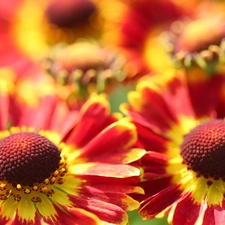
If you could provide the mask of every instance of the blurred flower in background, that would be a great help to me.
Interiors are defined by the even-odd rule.
[[[206,73],[210,74],[216,71],[221,64],[224,64],[224,42],[225,32],[224,23],[225,9],[221,2],[215,2],[205,1],[199,4],[193,15],[193,19],[187,18],[182,20],[178,20],[174,22],[171,26],[169,30],[162,35],[162,40],[171,57],[174,61],[174,65],[181,67],[189,68],[198,66],[204,69]]]
[[[92,93],[110,93],[112,89],[116,89],[123,81],[124,85],[126,81],[132,80],[134,74],[126,69],[126,62],[122,53],[115,49],[115,48],[92,41],[80,40],[70,45],[61,45],[55,46],[46,58],[43,59],[42,64],[44,69],[56,82],[60,86],[64,86],[71,87],[71,92],[68,97],[70,100],[74,99],[74,100],[78,99],[82,100]]]
[[[120,38],[118,45],[125,49],[133,63],[137,64],[139,71],[163,72],[165,69],[180,66],[180,63],[184,63],[187,68],[193,63],[203,67],[209,64],[210,59],[213,62],[223,55],[224,21],[224,3],[221,1],[190,1],[189,7],[186,7],[188,2],[182,1],[146,1],[142,0],[134,3],[132,8],[127,11],[122,22]]]
[[[163,0],[156,1],[156,0],[151,1],[143,0],[134,2],[124,15],[124,17],[121,23],[121,29],[120,38],[118,41],[118,45],[122,48],[126,50],[129,57],[136,66],[138,66],[138,70],[142,71],[145,73],[150,70],[151,71],[159,70],[161,71],[170,64],[168,56],[165,56],[165,51],[162,47],[158,37],[163,31],[169,27],[171,23],[178,19],[186,16],[190,14],[189,11],[175,4],[171,1]]]
[[[39,59],[45,55],[52,46],[59,43],[65,43],[70,44],[79,38],[90,38],[98,40],[102,38],[104,32],[108,30],[112,31],[113,24],[116,24],[116,16],[121,15],[121,14],[111,9],[118,9],[122,11],[126,4],[122,1],[113,1],[109,0],[105,1],[83,0],[67,0],[62,2],[58,0],[54,0],[44,1],[40,0],[36,1],[28,0],[13,0],[13,1],[1,3],[2,12],[0,18],[4,34],[3,38],[7,41],[3,44],[15,47],[14,51],[18,51],[32,59]]]

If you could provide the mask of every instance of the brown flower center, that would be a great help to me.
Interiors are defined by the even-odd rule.
[[[200,52],[208,49],[210,45],[215,45],[219,46],[222,40],[225,36],[225,28],[224,21],[220,19],[216,19],[213,18],[209,19],[196,20],[186,25],[181,33],[179,38],[176,43],[175,48],[175,53],[182,52],[187,52],[191,53]]]
[[[55,0],[57,1],[53,1],[47,8],[45,13],[48,19],[51,23],[56,25],[59,27],[63,27],[68,28],[86,23],[90,18],[90,16],[94,13],[96,9],[95,5],[93,1],[87,0],[66,0],[62,1],[60,0]]]
[[[203,175],[206,178],[212,177],[210,178],[218,179],[220,178],[225,179],[225,122],[222,120],[212,120],[201,124],[189,132],[184,138],[184,140],[181,146],[181,155],[183,158],[183,162],[187,165],[188,169],[191,169],[196,172],[197,176]]]
[[[38,134],[30,132],[22,132],[20,133],[13,134],[1,140],[0,141],[0,180],[5,180],[13,184],[29,185],[31,186],[35,183],[44,181],[47,178],[57,169],[61,158],[60,156],[60,152],[56,146],[50,141],[46,138]]]

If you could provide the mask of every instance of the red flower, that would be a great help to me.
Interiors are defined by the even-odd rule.
[[[140,82],[137,86],[137,90],[129,94],[129,103],[122,106],[123,111],[132,118],[133,123],[137,126],[138,136],[137,146],[147,149],[146,155],[139,161],[144,171],[143,180],[141,184],[145,191],[145,195],[138,198],[141,202],[139,211],[141,216],[145,219],[164,216],[168,213],[168,222],[174,225],[187,224],[192,225],[197,224],[210,225],[223,223],[224,219],[225,202],[224,195],[225,191],[224,162],[225,130],[225,123],[224,119],[225,115],[225,79],[224,75],[215,75],[211,78],[203,74],[197,73],[192,76],[172,71],[156,76]]]
[[[168,29],[171,23],[184,16],[189,15],[189,11],[185,10],[181,7],[177,5],[170,0],[155,0],[151,1],[145,0],[141,0],[139,1],[135,1],[124,14],[124,16],[121,22],[121,32],[119,37],[118,44],[120,46],[127,52],[127,56],[131,62],[136,64],[137,70],[142,72],[142,74],[152,70],[155,71],[161,71],[170,65],[171,65],[170,58],[165,54],[165,50],[162,46],[162,44],[159,39],[159,36],[163,31]]]
[[[224,25],[224,4],[220,1],[190,1],[187,6],[186,0],[180,1],[175,0],[167,1],[162,0],[158,1],[149,1],[141,0],[133,4],[124,16],[121,27],[121,34],[118,43],[127,53],[128,57],[135,63],[137,68],[143,73],[147,71],[154,71],[161,72],[168,68],[179,67],[188,67],[197,65],[211,72],[212,68],[216,62],[224,61],[223,53]]]
[[[21,105],[16,96],[14,83],[10,81],[8,76],[2,77],[0,83],[3,87],[0,93],[0,158],[1,162],[0,171],[0,193],[1,209],[0,224],[52,224],[56,225],[65,224],[79,224],[83,225],[90,224],[128,224],[128,219],[126,211],[136,209],[140,204],[128,195],[134,193],[142,193],[142,189],[136,186],[140,173],[139,169],[129,164],[139,159],[146,151],[132,147],[136,140],[136,133],[134,125],[123,119],[118,114],[110,115],[108,103],[104,96],[93,96],[78,110],[70,111],[65,103],[61,101],[53,95],[44,95],[40,100],[39,107],[31,107],[25,104]]]

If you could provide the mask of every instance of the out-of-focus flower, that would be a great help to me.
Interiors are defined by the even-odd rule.
[[[53,80],[42,71],[38,69],[33,65],[28,67],[30,68],[26,71],[23,70],[21,74],[18,75],[16,69],[9,67],[0,67],[0,91],[4,96],[8,96],[7,92],[8,93],[12,94],[15,102],[17,102],[21,105],[25,104],[26,105],[33,108],[38,106],[42,98],[47,95],[57,95],[63,100],[65,95],[65,89],[64,94],[60,92],[56,86]]]
[[[204,1],[200,1],[196,4],[194,8],[191,16],[178,19],[172,23],[169,29],[164,31],[159,37],[159,39],[164,49],[164,55],[168,57],[172,60],[172,65],[178,67],[182,67],[188,69],[192,67],[201,67],[206,73],[211,74],[220,70],[223,63],[224,65],[224,46],[225,28],[224,24],[225,12],[225,7],[222,1],[210,1],[206,0]]]
[[[126,7],[126,3],[120,0],[95,1],[93,0],[67,0],[63,1],[57,0],[50,0],[46,1],[42,0],[35,1],[31,0],[14,0],[9,2],[0,4],[1,11],[0,22],[2,26],[2,35],[6,41],[2,47],[7,51],[4,46],[5,45],[11,46],[11,49],[15,48],[13,52],[18,51],[36,60],[44,56],[52,46],[58,43],[65,43],[69,44],[80,38],[84,38],[101,39],[104,35],[104,31],[113,32],[115,29],[117,23],[118,17],[122,16],[122,10]],[[105,40],[108,39],[104,37]]]
[[[61,86],[69,87],[71,91],[69,98],[72,99],[83,99],[92,93],[100,93],[104,92],[107,93],[124,83],[134,80],[136,76],[135,71],[130,70],[123,54],[111,46],[104,45],[93,41],[81,40],[69,45],[61,45],[55,46],[50,53],[49,56],[44,59],[42,64],[45,71],[53,77],[58,85]]]
[[[118,39],[118,45],[122,48],[126,50],[130,61],[132,61],[136,66],[138,71],[142,71],[145,73],[150,70],[161,71],[165,68],[172,64],[169,56],[165,54],[165,50],[161,45],[160,39],[158,38],[159,34],[169,27],[173,21],[183,17],[189,15],[189,11],[175,4],[170,0],[155,0],[151,1],[145,0],[138,1],[134,1],[129,8],[124,14],[123,18],[121,22],[121,28],[120,36]]]
[[[173,3],[174,1],[174,3],[179,5],[183,8],[187,8],[187,7],[191,9],[189,10],[193,10],[193,7],[195,7],[202,1],[206,1],[204,0],[190,0],[192,1],[184,0],[172,0]]]
[[[35,224],[45,224],[60,225],[79,224],[83,225],[90,224],[128,224],[128,218],[126,212],[137,208],[140,204],[127,194],[142,193],[142,189],[136,186],[140,173],[139,169],[129,164],[140,158],[146,151],[132,147],[137,138],[134,125],[123,119],[117,114],[110,115],[108,102],[104,96],[93,96],[78,110],[70,111],[65,103],[53,95],[42,96],[39,107],[31,107],[25,104],[21,105],[17,102],[14,83],[5,76],[0,76],[0,100],[1,104],[0,111],[0,158],[1,162],[0,171],[0,194],[1,210],[0,224],[18,224],[22,225]]]
[[[225,10],[224,3],[218,0],[214,1],[191,1],[191,7],[184,7],[185,0],[178,3],[176,0],[172,1],[156,1],[146,2],[143,0],[132,4],[136,7],[131,7],[125,15],[121,27],[122,30],[119,45],[126,50],[130,58],[136,63],[138,68],[144,71],[157,71],[161,72],[168,68],[172,68],[175,66],[182,66],[189,67],[193,65],[202,67],[208,71],[212,72],[212,68],[215,67],[215,63],[223,63],[224,59],[223,41],[224,35],[224,16]]]
[[[182,72],[166,71],[165,74],[158,75],[139,82],[136,91],[130,93],[129,98],[129,103],[122,106],[123,112],[130,116],[137,128],[138,134],[137,146],[145,148],[147,151],[146,155],[139,161],[144,170],[143,180],[141,184],[145,191],[145,195],[139,198],[141,205],[139,211],[140,215],[145,219],[150,219],[156,217],[160,218],[168,214],[168,222],[174,225],[187,224],[191,225],[198,224],[206,225],[210,224],[224,224],[225,200],[224,154],[225,138],[225,79],[224,75],[216,75],[210,78],[204,74],[195,74],[195,76],[188,76]]]
[[[218,14],[218,15],[211,17],[210,16],[193,20],[185,21],[177,21],[173,23],[169,32],[165,33],[163,37],[165,42],[165,48],[167,48],[169,53],[177,66],[182,66],[186,68],[189,68],[193,66],[198,66],[204,69],[209,73],[213,73],[218,65],[224,63],[225,47],[224,41],[225,35],[225,18],[223,14]]]
[[[10,29],[14,39],[14,41],[20,50],[30,57],[36,59],[43,56],[48,50],[52,46],[57,43],[62,42],[71,43],[78,37],[83,36],[87,32],[93,31],[90,26],[89,19],[94,13],[96,8],[94,2],[90,0],[67,0],[62,3],[60,0],[48,1],[41,1],[24,0],[19,2],[14,10],[15,13],[11,19]]]

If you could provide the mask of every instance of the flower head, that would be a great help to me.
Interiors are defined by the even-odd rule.
[[[44,59],[42,64],[44,69],[55,79],[56,83],[62,86],[69,86],[73,88],[73,92],[70,97],[72,98],[72,95],[77,98],[85,98],[93,92],[97,93],[108,92],[115,86],[115,87],[122,82],[129,76],[125,68],[126,64],[123,54],[119,52],[115,49],[111,47],[102,45],[98,43],[91,42],[82,40],[84,41],[78,41],[70,45],[62,45],[54,47],[47,58]]]
[[[193,80],[182,72],[167,71],[163,74],[148,79],[140,82],[137,86],[137,90],[129,94],[129,103],[122,106],[123,111],[132,118],[133,123],[137,126],[138,136],[137,146],[147,149],[146,155],[139,161],[144,171],[143,178],[141,184],[145,191],[145,196],[140,196],[139,200],[141,204],[139,211],[140,215],[145,219],[150,219],[156,217],[160,218],[168,214],[168,222],[175,225],[184,224],[222,224],[225,207],[225,201],[224,196],[225,192],[224,161],[225,131],[225,123],[224,119],[225,113],[225,94],[224,90],[225,86],[225,80],[223,75],[217,75],[210,78],[206,75],[201,77],[197,74]]]
[[[171,27],[171,31],[164,36],[167,48],[172,57],[175,61],[176,64],[186,67],[186,68],[197,65],[206,70],[212,72],[211,68],[217,64],[224,62],[224,45],[225,29],[225,25],[223,16],[218,16],[214,17],[209,17],[197,19],[190,21],[177,21],[173,23]]]
[[[0,192],[0,224],[49,224],[53,225],[70,224],[92,225],[97,224],[128,224],[127,210],[133,210],[140,204],[128,195],[134,193],[142,193],[142,189],[136,186],[140,173],[139,168],[129,165],[144,155],[144,150],[132,147],[136,139],[135,127],[128,121],[120,118],[118,114],[110,115],[108,102],[104,96],[92,96],[83,106],[76,110],[70,111],[65,103],[53,95],[46,95],[41,98],[39,104],[34,107],[24,104],[20,105],[16,98],[16,92],[8,92],[15,87],[9,82],[4,82],[7,87],[0,94],[1,107],[0,114]]]
[[[187,11],[170,0],[168,1],[163,0],[155,1],[141,0],[139,1],[134,1],[129,8],[124,14],[124,16],[121,22],[121,32],[120,37],[118,41],[119,46],[127,51],[128,56],[130,61],[137,67],[136,69],[144,74],[149,70],[158,71],[162,71],[171,64],[170,58],[164,52],[166,51],[162,48],[162,44],[159,38],[160,33],[169,27],[172,22],[190,14]]]
[[[0,3],[0,7],[5,10],[1,10],[0,20],[1,26],[3,28],[0,32],[1,37],[5,40],[7,47],[2,46],[8,54],[7,49],[13,50],[9,56],[9,58],[15,55],[21,54],[28,56],[31,60],[36,60],[41,58],[47,54],[49,49],[56,44],[61,43],[65,43],[70,44],[80,38],[103,39],[108,43],[111,36],[108,32],[116,31],[118,17],[122,16],[123,9],[126,8],[126,3],[120,0],[113,1],[111,0],[104,1],[86,0],[65,0],[63,3],[59,0],[50,1],[52,0],[43,1],[43,0],[34,1],[30,0],[17,0],[6,3]]]
[[[73,1],[67,0],[62,5],[60,1],[38,1],[22,0],[18,5],[10,6],[14,9],[15,8],[13,17],[11,17],[11,23],[10,25],[11,33],[14,37],[14,42],[21,51],[33,59],[38,59],[46,54],[49,48],[57,43],[71,43],[79,37],[89,33],[94,30],[89,22],[90,18],[94,13],[96,8],[94,2],[90,0],[86,0],[82,1],[78,0]],[[29,14],[29,20],[26,19]],[[98,33],[96,28],[96,33]]]

